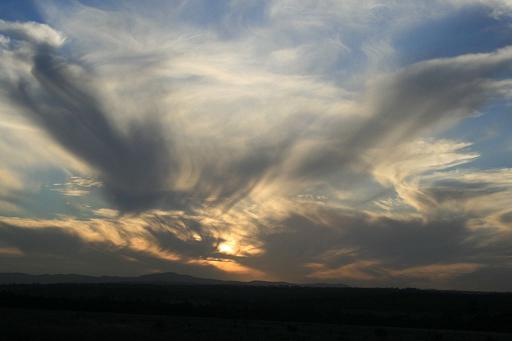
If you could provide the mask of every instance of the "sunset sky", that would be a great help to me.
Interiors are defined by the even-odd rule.
[[[423,1],[309,0],[37,1],[1,0],[0,11],[0,272],[130,275],[166,271],[222,279],[344,283],[352,285],[512,291],[512,0],[427,0]]]

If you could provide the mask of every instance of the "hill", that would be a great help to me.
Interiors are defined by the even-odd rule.
[[[5,284],[50,284],[81,283],[86,284],[99,283],[151,284],[182,285],[231,285],[254,286],[290,286],[313,287],[347,287],[343,284],[337,284],[315,283],[301,284],[285,282],[259,281],[251,281],[247,282],[241,281],[231,281],[203,278],[170,272],[156,273],[137,276],[90,276],[75,274],[43,274],[37,275],[21,273],[0,273],[0,285]]]

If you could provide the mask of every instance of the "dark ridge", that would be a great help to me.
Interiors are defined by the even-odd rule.
[[[289,287],[293,286],[308,287],[348,287],[343,284],[313,283],[300,284],[285,282],[259,281],[260,280],[246,282],[242,281],[231,281],[203,278],[170,272],[161,273],[147,274],[139,276],[90,276],[74,274],[44,274],[36,275],[21,273],[0,273],[0,285],[5,284],[50,284],[81,283],[85,284],[90,283],[110,283],[153,284],[178,285],[231,285],[254,286],[282,286]]]

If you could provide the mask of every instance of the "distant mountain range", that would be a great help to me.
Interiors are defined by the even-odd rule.
[[[5,284],[47,284],[70,283],[115,283],[138,284],[186,285],[232,285],[255,286],[283,286],[306,287],[347,287],[346,285],[337,283],[313,283],[301,284],[285,282],[259,281],[232,281],[202,278],[181,274],[169,272],[128,277],[122,276],[90,276],[74,274],[47,274],[35,275],[20,273],[0,273],[0,285]]]

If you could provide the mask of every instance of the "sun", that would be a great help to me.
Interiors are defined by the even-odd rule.
[[[234,246],[228,243],[220,243],[218,246],[218,251],[225,254],[235,254],[235,250]]]

